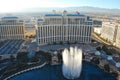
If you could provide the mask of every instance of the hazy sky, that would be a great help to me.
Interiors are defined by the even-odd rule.
[[[72,7],[76,6],[74,7],[81,6],[91,6],[95,7],[108,8],[119,8],[120,10],[120,0],[0,0],[0,13],[3,12],[14,12],[29,8],[40,7],[64,7],[62,8],[67,7]]]

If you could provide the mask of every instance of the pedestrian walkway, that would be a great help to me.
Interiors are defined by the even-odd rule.
[[[89,52],[94,53],[96,50],[96,48],[88,44],[64,44],[60,45],[47,45],[39,46],[39,50],[41,50],[47,52],[52,50],[55,51],[59,49],[62,49],[71,47],[75,47],[82,48],[83,51],[85,52]]]

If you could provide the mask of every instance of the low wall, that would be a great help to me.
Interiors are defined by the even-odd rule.
[[[7,80],[15,76],[28,71],[40,68],[46,65],[48,63],[46,62],[42,64],[42,65],[34,67],[27,69],[23,70],[12,75],[4,79],[5,80]]]

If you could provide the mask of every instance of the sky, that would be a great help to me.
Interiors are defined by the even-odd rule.
[[[0,0],[0,13],[7,12],[15,12],[19,11],[29,8],[41,7],[39,8],[44,7],[58,7],[62,8],[67,7],[75,7],[86,6],[97,7],[104,8],[108,8],[110,9],[115,8],[120,9],[120,4],[119,6],[120,0]]]

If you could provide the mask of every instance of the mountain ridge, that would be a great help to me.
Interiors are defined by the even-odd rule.
[[[98,13],[96,12],[105,13],[113,13],[117,14],[120,13],[120,9],[115,8],[111,9],[105,8],[94,7],[88,6],[84,6],[80,7],[67,7],[63,8],[55,7],[57,8],[53,7],[50,7],[46,8],[48,7],[44,8],[46,7],[40,8],[41,7],[31,8],[25,9],[20,12],[53,12],[51,11],[56,10],[56,12],[61,12],[65,10],[69,12],[73,12],[77,11],[80,12],[78,11],[83,12],[94,12]]]
[[[57,13],[61,13],[65,10],[68,12],[77,12],[75,11],[82,13],[94,13],[99,14],[97,13],[109,14],[113,14],[117,15],[120,14],[120,9],[115,8],[111,9],[106,8],[102,8],[89,6],[83,6],[77,7],[78,6],[74,7],[66,7],[62,8],[56,7],[40,7],[28,8],[16,11],[17,12],[8,12],[11,13],[51,13],[56,12]],[[1,14],[3,14],[2,12]]]

